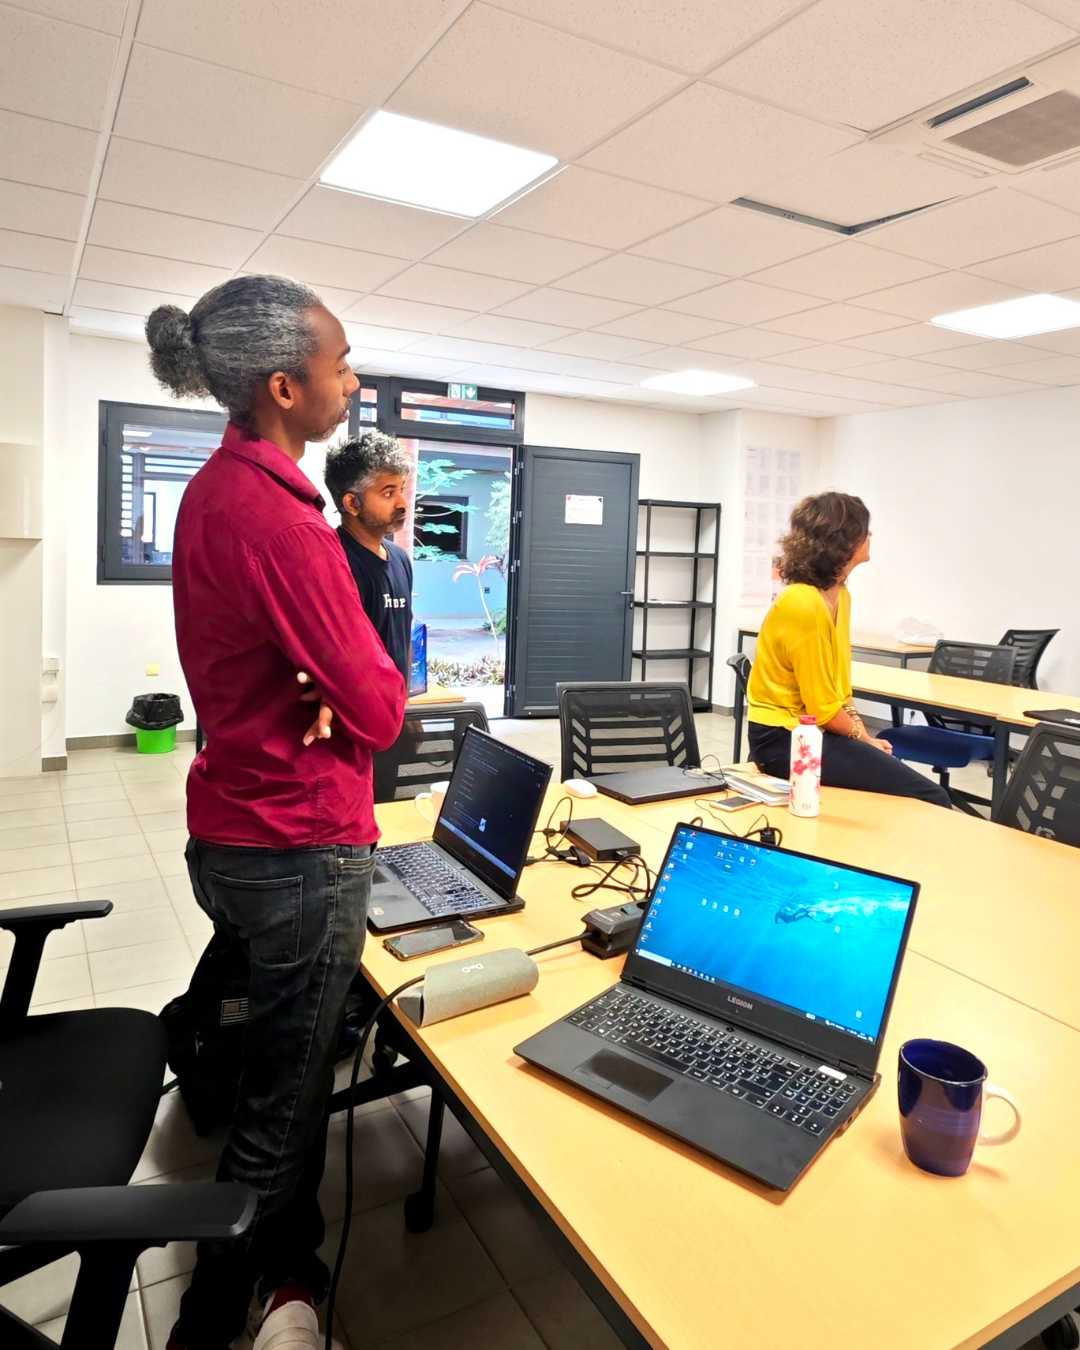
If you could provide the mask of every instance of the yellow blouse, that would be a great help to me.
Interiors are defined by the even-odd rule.
[[[828,723],[851,698],[850,594],[845,586],[841,586],[835,622],[821,592],[807,584],[792,584],[784,589],[765,617],[758,638],[748,689],[748,720],[766,725],[795,728],[801,715],[812,714],[820,726]]]

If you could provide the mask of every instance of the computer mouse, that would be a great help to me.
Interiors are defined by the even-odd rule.
[[[562,785],[563,789],[572,797],[581,798],[590,798],[597,795],[597,788],[590,782],[583,779],[576,778],[565,781]]]

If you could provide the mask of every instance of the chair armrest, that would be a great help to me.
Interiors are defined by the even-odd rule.
[[[71,901],[15,908],[0,912],[0,929],[7,929],[15,934],[15,947],[0,998],[0,1034],[10,1031],[26,1018],[46,939],[51,932],[73,921],[107,916],[113,910],[112,902],[107,900]]]
[[[79,1249],[96,1243],[128,1243],[143,1247],[164,1245],[173,1241],[225,1240],[241,1236],[253,1221],[256,1208],[256,1193],[245,1185],[212,1182],[81,1188],[37,1192],[19,1203],[0,1222],[0,1245],[61,1244]]]

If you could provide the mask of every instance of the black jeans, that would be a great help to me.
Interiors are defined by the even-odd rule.
[[[871,745],[826,731],[823,735],[821,781],[824,785],[920,799],[929,803],[951,809],[951,803],[946,792],[936,781],[921,774],[903,762]],[[790,774],[790,755],[791,733],[788,729],[749,722],[750,755],[754,763],[764,772],[786,780]]]
[[[176,1337],[191,1350],[222,1350],[244,1330],[251,1296],[257,1282],[263,1296],[288,1280],[308,1287],[318,1303],[325,1296],[330,1278],[317,1252],[325,1233],[317,1195],[325,1161],[328,1101],[348,990],[360,962],[374,861],[370,846],[342,846],[283,851],[216,846],[192,838],[187,845],[187,862],[195,896],[216,927],[207,952],[230,945],[244,953],[250,970],[249,1009],[236,1107],[219,1162],[217,1180],[247,1183],[258,1195],[257,1217],[246,1235],[235,1242],[201,1242],[191,1285],[182,1302]]]

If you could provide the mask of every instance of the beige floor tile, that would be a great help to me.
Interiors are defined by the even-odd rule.
[[[58,784],[43,773],[29,776],[9,777],[0,777],[0,810],[8,799],[13,798],[51,794],[58,790]]]
[[[0,829],[0,852],[15,851],[33,847],[41,847],[49,845],[66,843],[68,837],[63,823],[30,827]]]
[[[87,926],[86,933],[86,949],[92,953],[139,947],[147,943],[163,942],[183,938],[183,931],[172,907],[168,906],[140,909],[114,913]],[[138,963],[138,952],[131,952],[132,963]]]
[[[182,974],[169,979],[132,987],[113,990],[96,996],[95,1001],[97,1007],[133,1007],[157,1014],[167,1003],[187,990],[194,962],[189,962],[189,968]]]
[[[511,1293],[506,1292],[484,1300],[447,1317],[379,1343],[378,1350],[472,1350],[476,1347],[488,1347],[492,1350],[544,1350],[544,1344]]]
[[[189,876],[185,875],[172,876],[165,878],[163,884],[170,899],[175,903],[182,903],[187,900],[195,903]]]
[[[63,815],[68,822],[82,822],[110,818],[134,817],[134,812],[129,802],[124,798],[119,800],[97,801],[81,803],[64,802]]]
[[[87,955],[72,955],[55,959],[44,959],[40,965],[31,1000],[31,1008],[93,995]]]
[[[146,880],[160,875],[153,859],[147,850],[142,856],[112,858],[98,861],[75,864],[74,868],[76,884],[80,891],[85,887],[108,884],[114,882]]]
[[[115,835],[92,838],[73,842],[71,846],[72,861],[79,864],[122,858],[150,856],[150,851],[142,834],[137,830]]]
[[[91,840],[132,835],[139,835],[139,823],[134,813],[124,815],[87,820],[69,820],[67,824],[67,837],[72,843]]]
[[[66,817],[58,799],[51,800],[48,805],[15,810],[3,810],[4,805],[9,803],[0,802],[0,830],[11,831],[26,828],[48,827],[63,824]]]
[[[189,978],[194,963],[191,952],[185,939],[181,938],[143,944],[136,948],[122,948],[91,953],[89,957],[93,991],[101,1005],[101,995],[128,988],[134,988],[142,985]]]
[[[162,1182],[204,1180],[212,1179],[224,1136],[224,1131],[204,1138],[195,1133],[179,1092],[174,1089],[160,1099],[150,1136],[132,1178],[133,1182],[145,1182],[156,1179]]]
[[[143,1317],[141,1297],[137,1290],[128,1295],[118,1335],[115,1342],[115,1350],[147,1350],[147,1341]],[[42,1325],[38,1329],[45,1335],[58,1342],[63,1335],[66,1324],[66,1317],[60,1317]]]
[[[22,791],[0,799],[0,828],[13,827],[23,821],[8,819],[13,815],[21,816],[27,812],[49,809],[58,809],[60,804],[60,793],[55,789],[28,792]],[[47,820],[33,823],[54,823]]]
[[[75,885],[72,868],[68,865],[59,865],[0,875],[0,901],[17,900],[28,900],[34,896],[71,891]]]
[[[447,1185],[470,1226],[511,1288],[519,1281],[562,1269],[562,1265],[551,1242],[522,1204],[493,1170],[489,1167],[468,1176],[448,1179]]]
[[[108,748],[92,750],[76,750],[68,751],[66,777],[80,776],[87,773],[95,773],[108,770],[115,771],[120,761],[115,749]]]
[[[146,835],[151,852],[157,856],[179,851],[182,855],[189,837],[186,828],[175,828],[171,830],[154,831]]]
[[[154,860],[161,875],[165,878],[180,876],[184,878],[188,877],[188,869],[184,850],[173,848],[154,855]]]
[[[0,1305],[32,1325],[40,1325],[67,1313],[79,1265],[79,1257],[74,1254],[3,1286],[0,1296]]]
[[[122,802],[126,799],[124,790],[117,775],[108,775],[114,780],[113,784],[98,786],[75,786],[63,790],[61,795],[65,806]]]
[[[79,898],[75,889],[61,892],[50,892],[23,899],[0,902],[0,911],[15,908],[74,901]]]
[[[43,1015],[92,1009],[97,1006],[93,995],[86,995],[79,998],[59,1001],[54,1003],[34,1006],[34,1015]]]
[[[147,788],[152,790],[164,787],[174,789],[180,780],[179,776],[171,764],[155,764],[128,769],[121,768],[119,776],[126,790],[131,791]]]
[[[213,935],[214,927],[213,922],[200,910],[193,913],[177,914],[184,935],[193,951],[199,955]]]
[[[153,815],[168,811],[178,811],[186,809],[186,796],[182,786],[175,789],[152,789],[133,788],[128,794],[128,798],[136,816]]]
[[[48,868],[71,864],[71,855],[68,844],[64,842],[20,848],[10,848],[0,851],[0,875],[42,868]]]
[[[80,887],[78,893],[80,899],[108,899],[112,901],[116,912],[134,909],[160,906],[168,900],[164,884],[160,876],[125,882],[116,882]]]
[[[72,793],[87,792],[96,789],[118,789],[121,785],[119,777],[115,772],[109,771],[76,775],[70,778],[65,775],[57,775],[61,794],[66,800]]]
[[[395,1201],[400,1201],[419,1188],[422,1176],[423,1155],[414,1138],[387,1099],[365,1112],[354,1113],[354,1185],[351,1210],[354,1214]],[[345,1141],[347,1114],[343,1111],[332,1118],[329,1129],[326,1167],[320,1193],[321,1208],[328,1223],[340,1220],[345,1212]]]
[[[49,933],[43,952],[43,961],[73,956],[85,956],[87,951],[85,936],[86,932],[86,924],[82,921],[74,921]],[[88,922],[94,925],[105,921],[95,919]]]
[[[566,1269],[537,1278],[519,1282],[512,1291],[549,1350],[619,1350],[622,1343],[570,1273]]]
[[[164,831],[173,831],[182,830],[186,836],[186,810],[175,810],[156,813],[145,814],[139,818],[139,823],[144,833],[149,834]]]
[[[464,1176],[488,1166],[488,1162],[449,1110],[445,1114],[439,1162],[439,1177]],[[426,1138],[429,1107],[429,1090],[421,1089],[418,1093],[394,1097],[394,1104],[422,1148]]]

